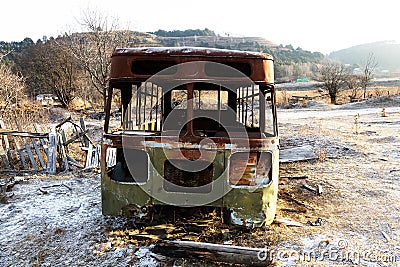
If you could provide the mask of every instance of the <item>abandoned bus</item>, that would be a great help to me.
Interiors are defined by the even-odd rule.
[[[171,206],[190,207],[202,206],[219,207],[235,223],[247,225],[270,224],[274,219],[277,201],[279,160],[278,151],[278,137],[272,56],[262,53],[193,47],[116,48],[111,59],[111,71],[108,92],[102,150],[102,214],[144,217],[159,207]],[[120,99],[121,122],[111,121],[111,110],[116,98]]]

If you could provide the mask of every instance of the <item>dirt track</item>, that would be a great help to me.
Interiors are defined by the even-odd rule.
[[[326,266],[358,264],[364,266],[400,266],[400,111],[398,107],[386,109],[387,117],[383,117],[379,108],[372,109],[364,106],[333,107],[318,107],[313,110],[285,110],[280,112],[280,132],[283,146],[310,144],[319,157],[316,161],[281,165],[281,176],[292,177],[307,176],[307,179],[282,178],[280,184],[279,203],[277,219],[291,219],[302,226],[287,226],[277,223],[265,228],[246,231],[237,231],[233,228],[216,224],[206,230],[216,243],[228,242],[234,244],[268,249],[268,253],[278,265],[312,265]],[[101,215],[100,183],[99,174],[78,172],[56,177],[23,177],[14,187],[7,204],[0,204],[0,266],[154,266],[163,263],[171,266],[174,261],[166,261],[151,253],[146,247],[138,248],[138,242],[117,242],[119,231],[125,231],[134,225],[130,220],[106,218]],[[320,185],[324,191],[318,195],[304,188],[303,183],[316,187]],[[355,111],[361,108],[365,110],[355,122]],[[185,266],[197,265],[195,261],[188,261]]]

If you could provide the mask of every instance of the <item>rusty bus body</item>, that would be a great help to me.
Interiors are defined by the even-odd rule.
[[[251,52],[189,47],[177,48],[157,47],[153,48],[131,48],[115,50],[112,56],[111,69],[102,148],[102,209],[104,215],[133,215],[139,217],[144,216],[144,211],[160,205],[185,206],[203,206],[220,207],[229,212],[234,223],[245,224],[271,223],[275,215],[277,198],[279,161],[278,152],[278,137],[273,70],[273,58],[269,55]],[[121,126],[110,129],[110,118],[113,95],[119,92],[121,99]]]

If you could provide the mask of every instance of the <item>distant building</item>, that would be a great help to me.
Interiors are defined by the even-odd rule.
[[[36,101],[40,102],[41,105],[46,106],[54,105],[56,103],[54,102],[58,100],[58,97],[57,97],[52,94],[38,94],[36,97]]]
[[[360,69],[362,68],[354,68],[353,71],[353,75],[360,75],[364,72]]]
[[[309,78],[305,77],[300,78],[296,79],[296,82],[309,82]]]

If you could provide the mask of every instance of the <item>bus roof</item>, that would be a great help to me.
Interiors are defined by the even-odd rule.
[[[164,56],[168,55],[172,57],[177,56],[199,56],[207,58],[208,57],[221,57],[244,58],[248,58],[273,60],[272,56],[268,54],[256,52],[222,49],[199,47],[141,47],[139,48],[118,48],[114,51],[112,56],[134,55],[139,56],[139,55],[148,56],[152,55],[157,56],[163,55]]]
[[[143,82],[159,72],[168,68],[174,66],[178,69],[177,76],[172,75],[167,78],[178,79],[184,78],[180,74],[183,67],[181,63],[200,62],[213,62],[223,64],[234,68],[255,82],[273,85],[274,81],[273,66],[273,59],[272,55],[256,52],[198,47],[143,47],[139,48],[118,48],[112,53],[111,64],[110,82],[114,84],[124,82]],[[234,80],[235,77],[226,76],[222,73],[211,75],[205,74],[207,69],[207,63],[201,63],[195,68],[199,68],[197,79],[210,80]]]

